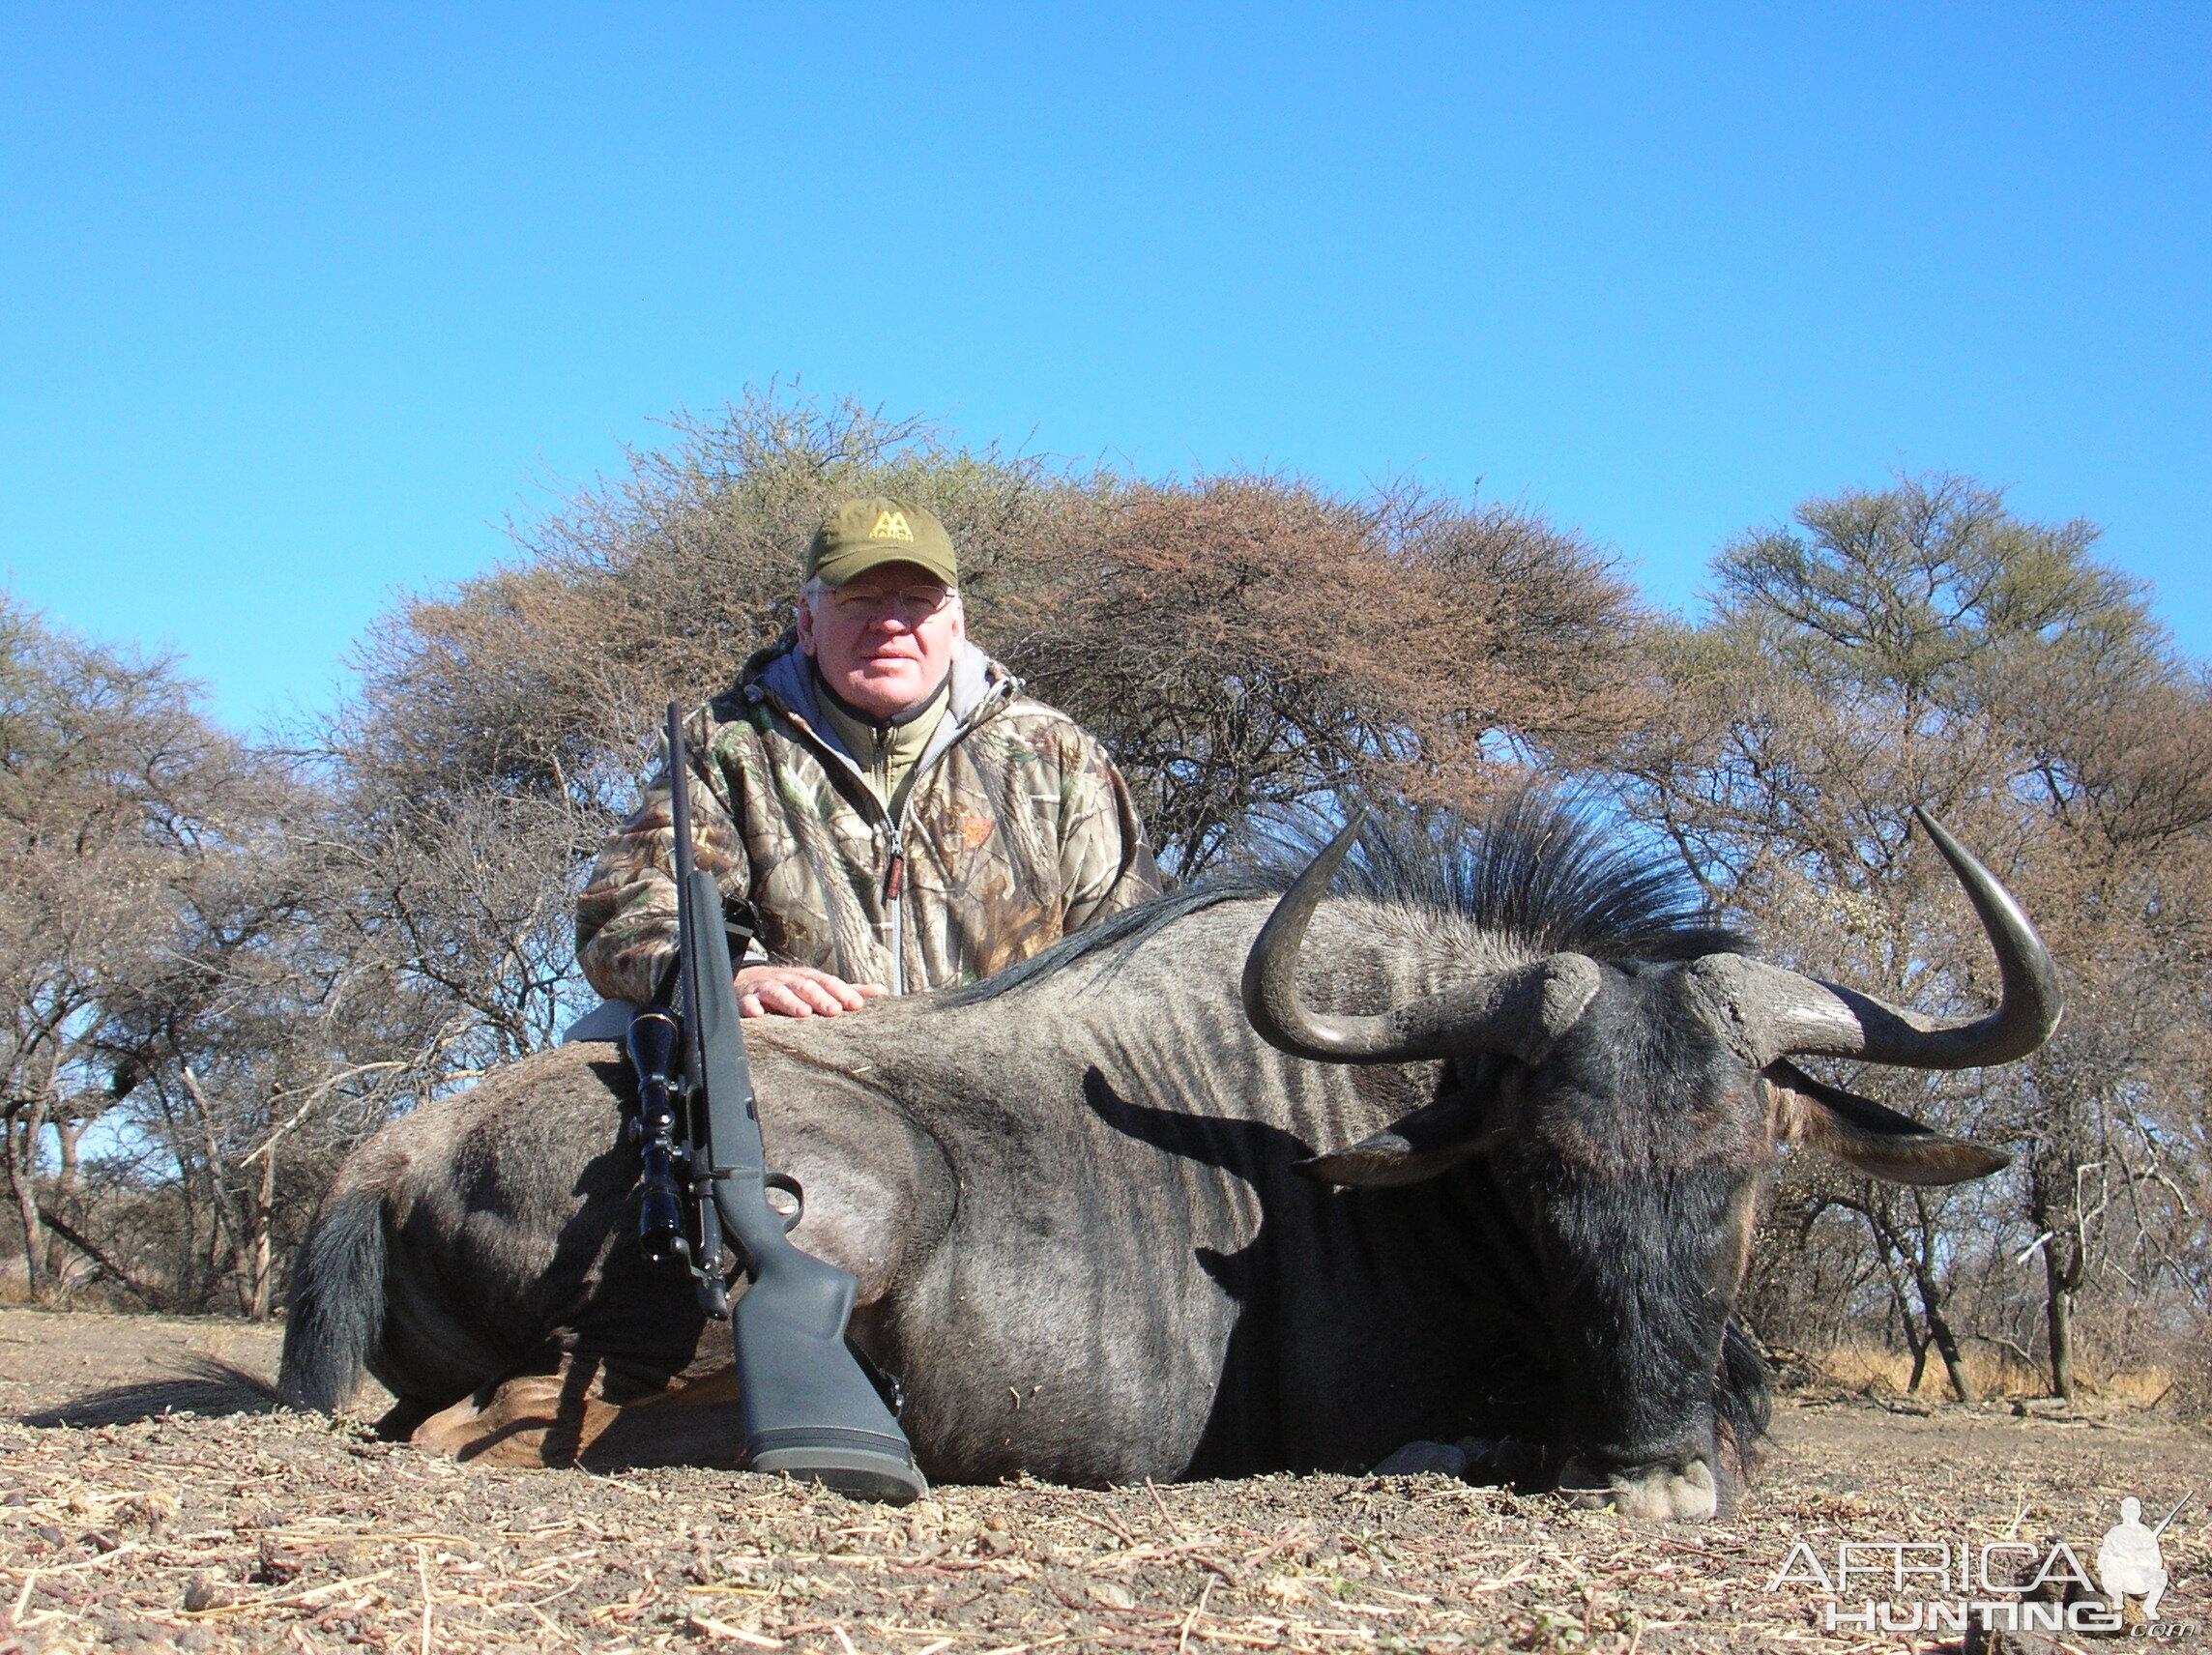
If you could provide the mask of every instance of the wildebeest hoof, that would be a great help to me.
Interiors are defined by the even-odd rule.
[[[1457,1477],[1464,1474],[1468,1466],[1468,1456],[1464,1450],[1454,1445],[1431,1440],[1418,1440],[1403,1445],[1372,1467],[1371,1475],[1412,1475],[1435,1473]]]
[[[1615,1471],[1599,1477],[1578,1462],[1571,1464],[1560,1472],[1559,1491],[1575,1507],[1586,1509],[1613,1508],[1628,1518],[1703,1522],[1715,1517],[1718,1503],[1716,1479],[1708,1463],[1696,1459],[1678,1467],[1662,1463],[1631,1471]]]

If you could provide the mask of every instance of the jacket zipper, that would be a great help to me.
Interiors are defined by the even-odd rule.
[[[874,802],[888,835],[885,891],[890,933],[890,995],[905,994],[903,899],[907,869],[902,831],[904,804],[895,820],[861,775],[861,797]],[[1021,691],[1022,681],[1008,681],[976,707],[970,722],[960,727],[950,742],[913,776],[905,790],[905,798],[911,799],[928,769],[939,764],[976,728],[993,701],[1010,701]],[[800,720],[795,720],[825,756],[832,757],[859,777],[859,767],[827,742]],[[763,699],[772,700],[788,718],[793,716],[790,709],[764,687],[748,686],[748,692],[755,688]]]
[[[902,834],[899,823],[889,822],[888,856],[885,888],[890,933],[890,973],[892,980],[888,986],[894,997],[905,994],[904,973],[903,888],[905,882],[906,864]]]
[[[907,865],[902,833],[906,802],[913,798],[929,769],[943,763],[952,750],[971,735],[981,719],[961,725],[944,748],[917,769],[906,785],[898,817],[894,820],[887,808],[883,813],[888,832],[888,855],[885,889],[891,933],[889,992],[895,996],[905,995],[903,900]],[[1007,687],[1003,699],[1011,700],[1020,688],[1018,681]],[[989,701],[974,710],[977,715],[985,711]]]

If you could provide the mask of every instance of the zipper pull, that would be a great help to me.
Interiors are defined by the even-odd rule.
[[[886,879],[886,896],[888,901],[896,902],[902,899],[905,871],[905,861],[902,837],[894,830],[889,839],[889,857]]]

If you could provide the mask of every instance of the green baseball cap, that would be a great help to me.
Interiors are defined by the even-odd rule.
[[[855,500],[836,508],[816,531],[807,548],[805,578],[820,578],[827,586],[840,586],[868,569],[891,563],[910,563],[927,570],[949,587],[957,587],[957,565],[951,541],[941,521],[928,511],[886,496]]]

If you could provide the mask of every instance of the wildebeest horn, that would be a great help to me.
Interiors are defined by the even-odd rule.
[[[1240,984],[1243,1006],[1253,1029],[1271,1045],[1300,1058],[1332,1062],[1412,1061],[1498,1052],[1537,1062],[1557,1038],[1577,1020],[1599,989],[1600,977],[1596,963],[1579,954],[1556,954],[1375,1016],[1334,1016],[1308,1012],[1295,984],[1297,953],[1314,911],[1357,836],[1363,819],[1356,817],[1286,890],[1249,951]]]
[[[1757,1067],[1789,1055],[1835,1057],[1892,1066],[1948,1070],[2005,1063],[2038,1050],[2055,1029],[2063,1009],[2063,996],[2054,963],[2023,912],[2003,886],[1929,814],[1915,806],[1914,814],[1965,887],[1997,956],[2002,994],[1996,1009],[1977,1019],[1938,1019],[1852,991],[1734,956],[1707,956],[1690,968],[1712,983],[1731,1022],[1737,1028]]]

